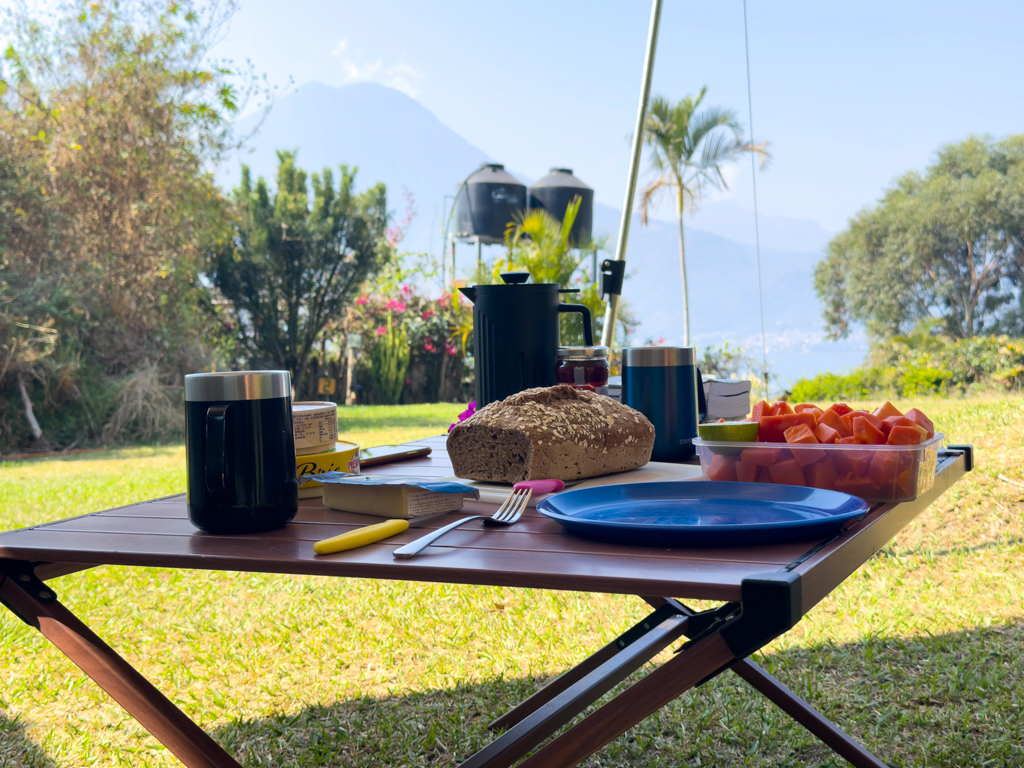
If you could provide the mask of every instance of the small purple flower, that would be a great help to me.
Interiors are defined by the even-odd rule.
[[[467,420],[475,414],[476,410],[476,406],[475,401],[471,401],[466,411],[459,414],[457,423],[461,423]],[[457,425],[452,423],[449,428],[449,433]]]

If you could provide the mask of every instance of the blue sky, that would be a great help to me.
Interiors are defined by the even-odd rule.
[[[451,1],[443,3],[331,0],[244,0],[216,54],[251,61],[275,83],[317,81],[336,86],[363,79],[407,91],[467,140],[526,176],[540,177],[552,166],[568,166],[596,190],[597,200],[619,207],[622,200],[650,7],[647,2],[522,2],[511,4]],[[770,140],[775,162],[758,180],[760,207],[766,214],[813,220],[830,231],[838,231],[857,210],[877,199],[885,186],[905,170],[924,167],[940,145],[975,133],[1004,134],[1024,131],[1024,82],[1019,71],[1019,31],[1024,28],[1024,3],[885,2],[837,3],[748,0],[756,138]],[[703,3],[666,0],[652,92],[675,99],[708,85],[707,103],[734,108],[747,123],[742,1]],[[752,201],[748,164],[733,171],[731,198],[747,208]]]

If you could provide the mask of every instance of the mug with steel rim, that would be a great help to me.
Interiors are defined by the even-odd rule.
[[[241,533],[279,528],[293,519],[297,511],[298,499],[292,415],[290,372],[286,371],[243,371],[194,374],[185,376],[187,491],[188,514],[192,523],[201,530],[211,533]]]
[[[697,436],[697,425],[707,412],[700,372],[696,365],[696,350],[692,347],[635,347],[622,349],[622,381],[621,402],[644,414],[655,427],[655,442],[651,460],[666,462],[681,462],[692,458],[696,452],[692,442]]]

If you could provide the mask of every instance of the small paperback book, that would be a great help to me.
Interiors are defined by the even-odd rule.
[[[390,518],[411,519],[444,513],[461,509],[466,498],[479,500],[479,491],[470,486],[455,482],[410,476],[362,474],[354,475],[342,472],[328,472],[315,475],[315,480],[323,484],[323,502],[326,508]]]

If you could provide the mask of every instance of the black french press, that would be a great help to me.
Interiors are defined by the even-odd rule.
[[[579,289],[562,289],[558,284],[528,283],[529,272],[509,272],[500,274],[505,284],[472,286],[458,289],[473,303],[474,348],[477,409],[528,388],[556,385],[557,350],[560,345],[559,315],[567,313],[582,314],[585,345],[594,345],[590,310],[585,305],[560,303],[560,293],[577,293]]]

